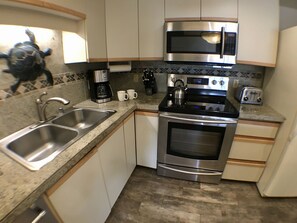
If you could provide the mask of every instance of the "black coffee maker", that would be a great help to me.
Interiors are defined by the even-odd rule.
[[[88,71],[88,88],[89,86],[91,100],[98,103],[104,103],[110,101],[113,95],[113,94],[109,81],[109,70],[92,70]]]

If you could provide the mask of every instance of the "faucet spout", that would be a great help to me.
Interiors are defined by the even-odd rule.
[[[52,97],[48,99],[44,102],[42,102],[41,98],[37,99],[36,102],[37,104],[39,117],[41,122],[47,121],[47,119],[45,111],[46,108],[49,103],[55,101],[60,103],[64,105],[66,105],[70,103],[70,101],[66,99],[59,97]],[[43,95],[45,95],[44,92]]]
[[[45,103],[46,104],[52,101],[56,101],[61,103],[65,105],[69,104],[71,102],[69,100],[59,97],[54,97],[47,99]]]

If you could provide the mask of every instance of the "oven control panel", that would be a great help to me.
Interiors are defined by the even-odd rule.
[[[168,74],[167,86],[170,87],[174,87],[187,86],[188,88],[199,89],[205,89],[218,90],[227,91],[228,89],[229,78],[228,77],[216,76],[196,75],[178,74]]]

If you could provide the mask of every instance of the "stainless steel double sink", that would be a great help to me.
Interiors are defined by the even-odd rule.
[[[4,138],[5,139],[0,140],[0,147],[3,152],[29,169],[34,171],[38,170],[56,157],[60,153],[92,129],[93,129],[117,111],[111,110],[104,110],[85,108],[73,108],[46,122],[29,126]]]

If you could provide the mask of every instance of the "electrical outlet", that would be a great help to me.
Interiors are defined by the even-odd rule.
[[[134,74],[133,78],[133,82],[136,82],[136,84],[139,80],[139,75],[135,74]]]
[[[237,88],[239,84],[239,80],[237,79],[236,78],[233,82],[233,88]]]

